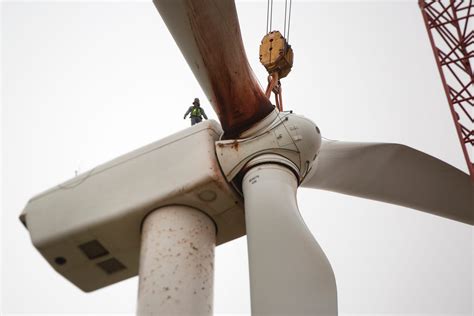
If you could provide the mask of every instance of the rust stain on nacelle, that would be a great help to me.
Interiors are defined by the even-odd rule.
[[[239,149],[239,144],[238,140],[234,140],[233,144],[232,142],[231,148],[236,150],[237,152]]]

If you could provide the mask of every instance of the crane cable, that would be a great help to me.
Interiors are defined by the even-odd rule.
[[[268,34],[270,32],[272,25],[273,6],[273,0],[267,0],[267,12],[266,29],[266,33],[264,34]]]
[[[292,0],[285,0],[284,29],[284,33],[283,35],[287,40],[289,43],[290,28],[291,20]],[[267,0],[266,24],[266,33],[264,34],[267,34],[272,31],[273,9],[273,0]]]
[[[288,0],[285,0],[285,11],[284,30],[284,36],[287,40],[289,42],[291,18],[292,0],[289,0],[289,7],[287,5],[288,1]],[[287,7],[288,7],[289,11],[288,15],[287,14]],[[286,20],[287,19],[287,15],[288,17],[288,25]]]

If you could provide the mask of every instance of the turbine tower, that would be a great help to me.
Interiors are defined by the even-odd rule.
[[[327,190],[404,206],[453,220],[473,225],[473,188],[470,176],[438,159],[405,145],[382,143],[362,143],[322,140],[319,127],[308,118],[276,109],[257,83],[244,52],[234,1],[188,0],[170,1],[155,0],[156,7],[218,116],[220,124],[214,121],[201,123],[110,161],[34,197],[28,202],[20,218],[30,233],[33,244],[57,271],[81,289],[88,292],[139,274],[138,314],[211,314],[214,259],[214,247],[246,234],[248,242],[252,314],[289,314],[337,315],[337,290],[334,273],[324,252],[305,225],[299,213],[296,196],[298,186]],[[194,148],[192,157],[187,153],[190,147]]]

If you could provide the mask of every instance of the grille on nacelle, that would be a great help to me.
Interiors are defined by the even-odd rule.
[[[90,259],[95,259],[106,255],[110,253],[109,252],[101,243],[96,240],[93,240],[79,245],[79,247],[86,256]]]
[[[126,269],[126,268],[121,262],[114,258],[111,258],[104,261],[98,263],[97,265],[101,268],[108,274],[112,274],[121,270]]]

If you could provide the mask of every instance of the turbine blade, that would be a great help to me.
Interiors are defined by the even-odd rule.
[[[217,1],[209,0],[154,0],[154,3],[178,46],[217,114],[227,138],[233,138],[269,114],[274,108],[260,87],[249,65],[242,42],[237,14],[234,1],[228,0],[221,0]]]
[[[324,141],[321,147],[317,165],[303,182],[301,186],[321,189],[390,203],[415,209],[461,222],[474,225],[474,186],[468,175],[448,164],[440,160],[405,145],[384,143],[358,143],[335,141]]]
[[[337,293],[334,273],[326,256],[306,226],[299,213],[296,200],[297,181],[295,175],[287,168],[274,164],[266,164],[252,168],[244,177],[242,185],[245,202],[245,211],[249,258],[252,315],[337,315]]]

